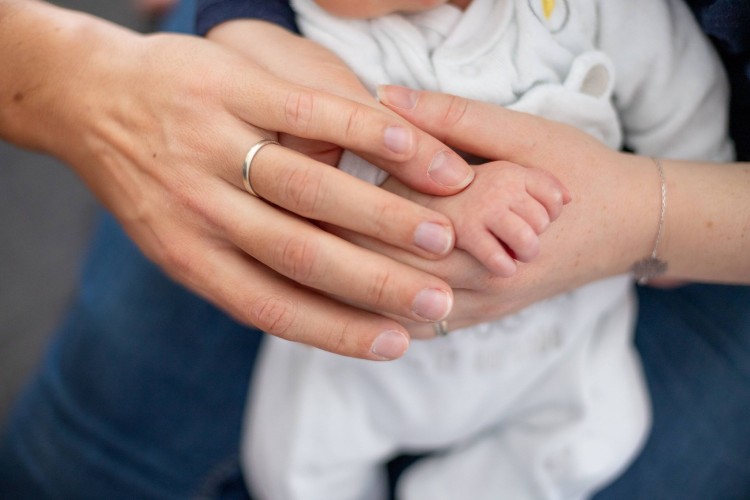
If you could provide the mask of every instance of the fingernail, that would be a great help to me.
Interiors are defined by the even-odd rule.
[[[436,289],[423,289],[417,295],[413,303],[412,310],[414,314],[426,320],[433,321],[439,321],[446,317],[449,313],[452,307],[452,299],[451,295],[444,291]]]
[[[413,139],[413,134],[411,130],[404,127],[396,126],[391,126],[386,129],[384,135],[384,142],[387,148],[395,153],[402,154],[407,153],[412,149]]]
[[[392,330],[385,331],[378,335],[371,347],[371,352],[384,360],[391,360],[401,357],[408,348],[409,341],[406,335],[401,332]]]
[[[414,242],[419,248],[438,255],[442,255],[448,252],[453,247],[453,233],[450,228],[437,223],[427,222],[423,222],[417,226],[414,236]]]
[[[428,169],[428,175],[437,183],[447,187],[464,187],[470,183],[474,175],[473,169],[468,165],[455,153],[443,150],[435,154],[431,163]]]
[[[415,107],[417,100],[417,92],[405,87],[389,85],[387,86],[382,85],[377,87],[377,96],[381,103],[395,107],[405,109],[412,109]]]

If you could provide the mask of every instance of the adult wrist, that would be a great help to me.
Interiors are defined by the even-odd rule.
[[[624,215],[625,221],[621,228],[619,243],[624,250],[620,264],[622,273],[632,272],[633,263],[652,255],[655,247],[657,233],[661,230],[659,237],[659,247],[663,249],[663,233],[666,221],[662,210],[661,183],[663,170],[656,166],[652,158],[639,156],[627,153],[618,153],[620,163],[625,170],[630,181],[623,186],[622,199],[620,210]]]
[[[573,204],[579,199],[589,199],[579,217],[590,219],[589,236],[583,244],[589,243],[594,246],[588,252],[589,262],[583,266],[587,279],[581,281],[582,284],[616,275],[630,273],[634,263],[653,251],[656,212],[657,208],[655,170],[653,162],[650,158],[619,152],[612,152],[600,159],[603,167],[601,171],[592,173],[597,179],[573,192]],[[653,203],[648,202],[653,197]]]
[[[28,2],[17,6],[15,12],[3,28],[2,43],[15,46],[13,52],[6,51],[2,58],[3,66],[17,68],[12,74],[0,79],[7,94],[1,97],[11,105],[0,107],[0,130],[4,138],[22,147],[40,151],[63,158],[71,148],[70,137],[78,132],[95,109],[96,103],[88,101],[83,94],[102,82],[92,81],[89,69],[103,70],[98,65],[110,63],[117,58],[111,52],[114,35],[131,32],[89,15],[61,8],[41,2]],[[94,56],[98,52],[102,57]]]

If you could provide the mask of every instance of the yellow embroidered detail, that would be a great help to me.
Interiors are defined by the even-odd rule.
[[[544,15],[546,19],[550,19],[555,8],[555,0],[542,0],[542,3]]]

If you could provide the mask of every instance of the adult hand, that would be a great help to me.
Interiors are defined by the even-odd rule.
[[[571,127],[496,106],[451,96],[387,86],[381,89],[381,102],[444,142],[464,151],[489,159],[500,159],[550,171],[569,189],[572,199],[559,218],[541,237],[541,252],[531,264],[519,263],[517,274],[510,278],[501,278],[493,275],[465,253],[457,250],[447,259],[435,262],[420,259],[378,242],[331,227],[331,231],[445,279],[454,288],[455,306],[448,320],[450,330],[494,319],[519,310],[535,302],[598,279],[626,272],[635,261],[650,254],[657,226],[659,205],[659,180],[656,168],[650,159],[624,155],[608,149],[591,137]],[[416,336],[429,336],[431,327],[427,325],[410,325],[410,331]],[[416,194],[403,190],[399,195],[417,198]]]
[[[456,305],[448,322],[453,329],[497,318],[543,299],[599,279],[628,272],[634,262],[651,254],[658,228],[661,199],[659,174],[653,159],[610,150],[588,135],[574,128],[537,117],[504,109],[498,106],[429,92],[416,92],[398,87],[383,87],[380,94],[382,102],[423,129],[449,144],[482,157],[512,161],[523,165],[545,169],[556,175],[569,189],[573,199],[561,216],[541,237],[541,254],[531,264],[519,264],[518,273],[509,279],[495,278],[465,254],[455,251],[451,257],[437,263],[416,259],[377,243],[370,246],[442,277],[454,286]],[[669,266],[664,283],[673,279],[693,281],[750,284],[750,239],[746,237],[750,228],[750,167],[748,163],[724,164],[663,160],[668,200],[659,255]],[[411,329],[418,335],[430,329],[417,325]],[[403,196],[418,196],[404,191]]]
[[[471,181],[470,169],[442,144],[388,113],[346,99],[287,83],[242,57],[205,40],[174,35],[142,36],[98,20],[38,2],[0,1],[0,6],[0,65],[15,69],[0,76],[0,136],[18,144],[50,153],[70,164],[118,219],[143,252],[175,278],[242,321],[279,336],[343,354],[373,359],[391,359],[400,356],[408,346],[408,334],[400,324],[362,309],[375,310],[419,320],[436,320],[448,314],[452,299],[450,288],[439,279],[329,235],[300,217],[332,223],[379,239],[431,259],[450,250],[453,236],[447,218],[386,193],[282,147],[266,146],[253,164],[253,185],[270,204],[243,191],[239,167],[247,150],[271,130],[338,144],[382,159],[381,165],[415,188],[436,194],[456,193]],[[329,296],[343,296],[358,307],[349,306]]]
[[[539,148],[534,145],[544,135],[555,135],[557,124],[495,107],[433,94],[409,94],[407,107],[416,106],[408,112],[397,108],[385,97],[384,103],[429,132],[459,148],[486,158],[508,159],[527,166],[534,166],[553,171],[567,185],[571,176],[582,193],[574,193],[575,203],[564,210],[585,213],[586,207],[604,201],[589,195],[589,190],[599,192],[606,199],[607,194],[603,189],[615,189],[619,186],[614,178],[611,185],[597,185],[582,160],[554,156],[554,143],[548,148]],[[520,265],[518,275],[510,280],[498,278],[465,253],[456,249],[450,258],[437,261],[429,261],[399,250],[388,244],[327,223],[326,229],[355,243],[373,249],[448,280],[454,288],[455,297],[461,301],[450,318],[451,328],[485,321],[517,310],[529,304],[599,277],[597,267],[573,269],[567,259],[581,251],[576,248],[580,241],[564,239],[558,232],[554,234],[563,241],[554,243],[556,247],[569,243],[569,248],[559,252],[545,251],[549,237],[543,238],[542,253],[530,266]],[[283,29],[261,21],[235,20],[220,25],[209,32],[208,37],[234,49],[275,74],[290,80],[305,81],[307,85],[373,106],[376,102],[351,72],[337,57],[311,41],[292,35]],[[612,163],[611,152],[592,139],[574,129],[564,128],[566,137],[556,136],[558,143],[571,149],[570,140],[593,157],[600,155],[599,161]],[[421,337],[433,336],[432,325],[410,325],[410,332]],[[404,189],[395,193],[423,204],[425,197],[416,191]],[[597,221],[584,217],[567,217],[577,222],[576,229],[582,232]],[[473,111],[457,116],[456,105],[474,106]],[[516,134],[515,127],[522,123],[534,135]],[[642,169],[646,175],[655,175],[651,166],[647,165]],[[509,138],[506,142],[497,141],[500,132]],[[283,54],[295,54],[293,65]],[[409,318],[398,318],[404,323],[409,324]],[[419,100],[419,108],[415,96],[428,96]],[[593,240],[589,234],[581,237]],[[316,150],[308,146],[304,151]],[[557,221],[553,227],[564,223]]]

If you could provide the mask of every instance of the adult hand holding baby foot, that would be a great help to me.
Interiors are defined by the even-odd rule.
[[[415,192],[393,178],[388,179],[382,187],[449,216],[456,231],[456,248],[467,252],[496,276],[508,278],[514,275],[517,269],[516,261],[530,263],[540,252],[539,235],[560,216],[564,205],[570,202],[570,195],[565,187],[552,175],[540,169],[523,167],[514,163],[502,161],[492,161],[475,167],[476,174],[475,181],[461,193],[447,197],[434,197]]]

